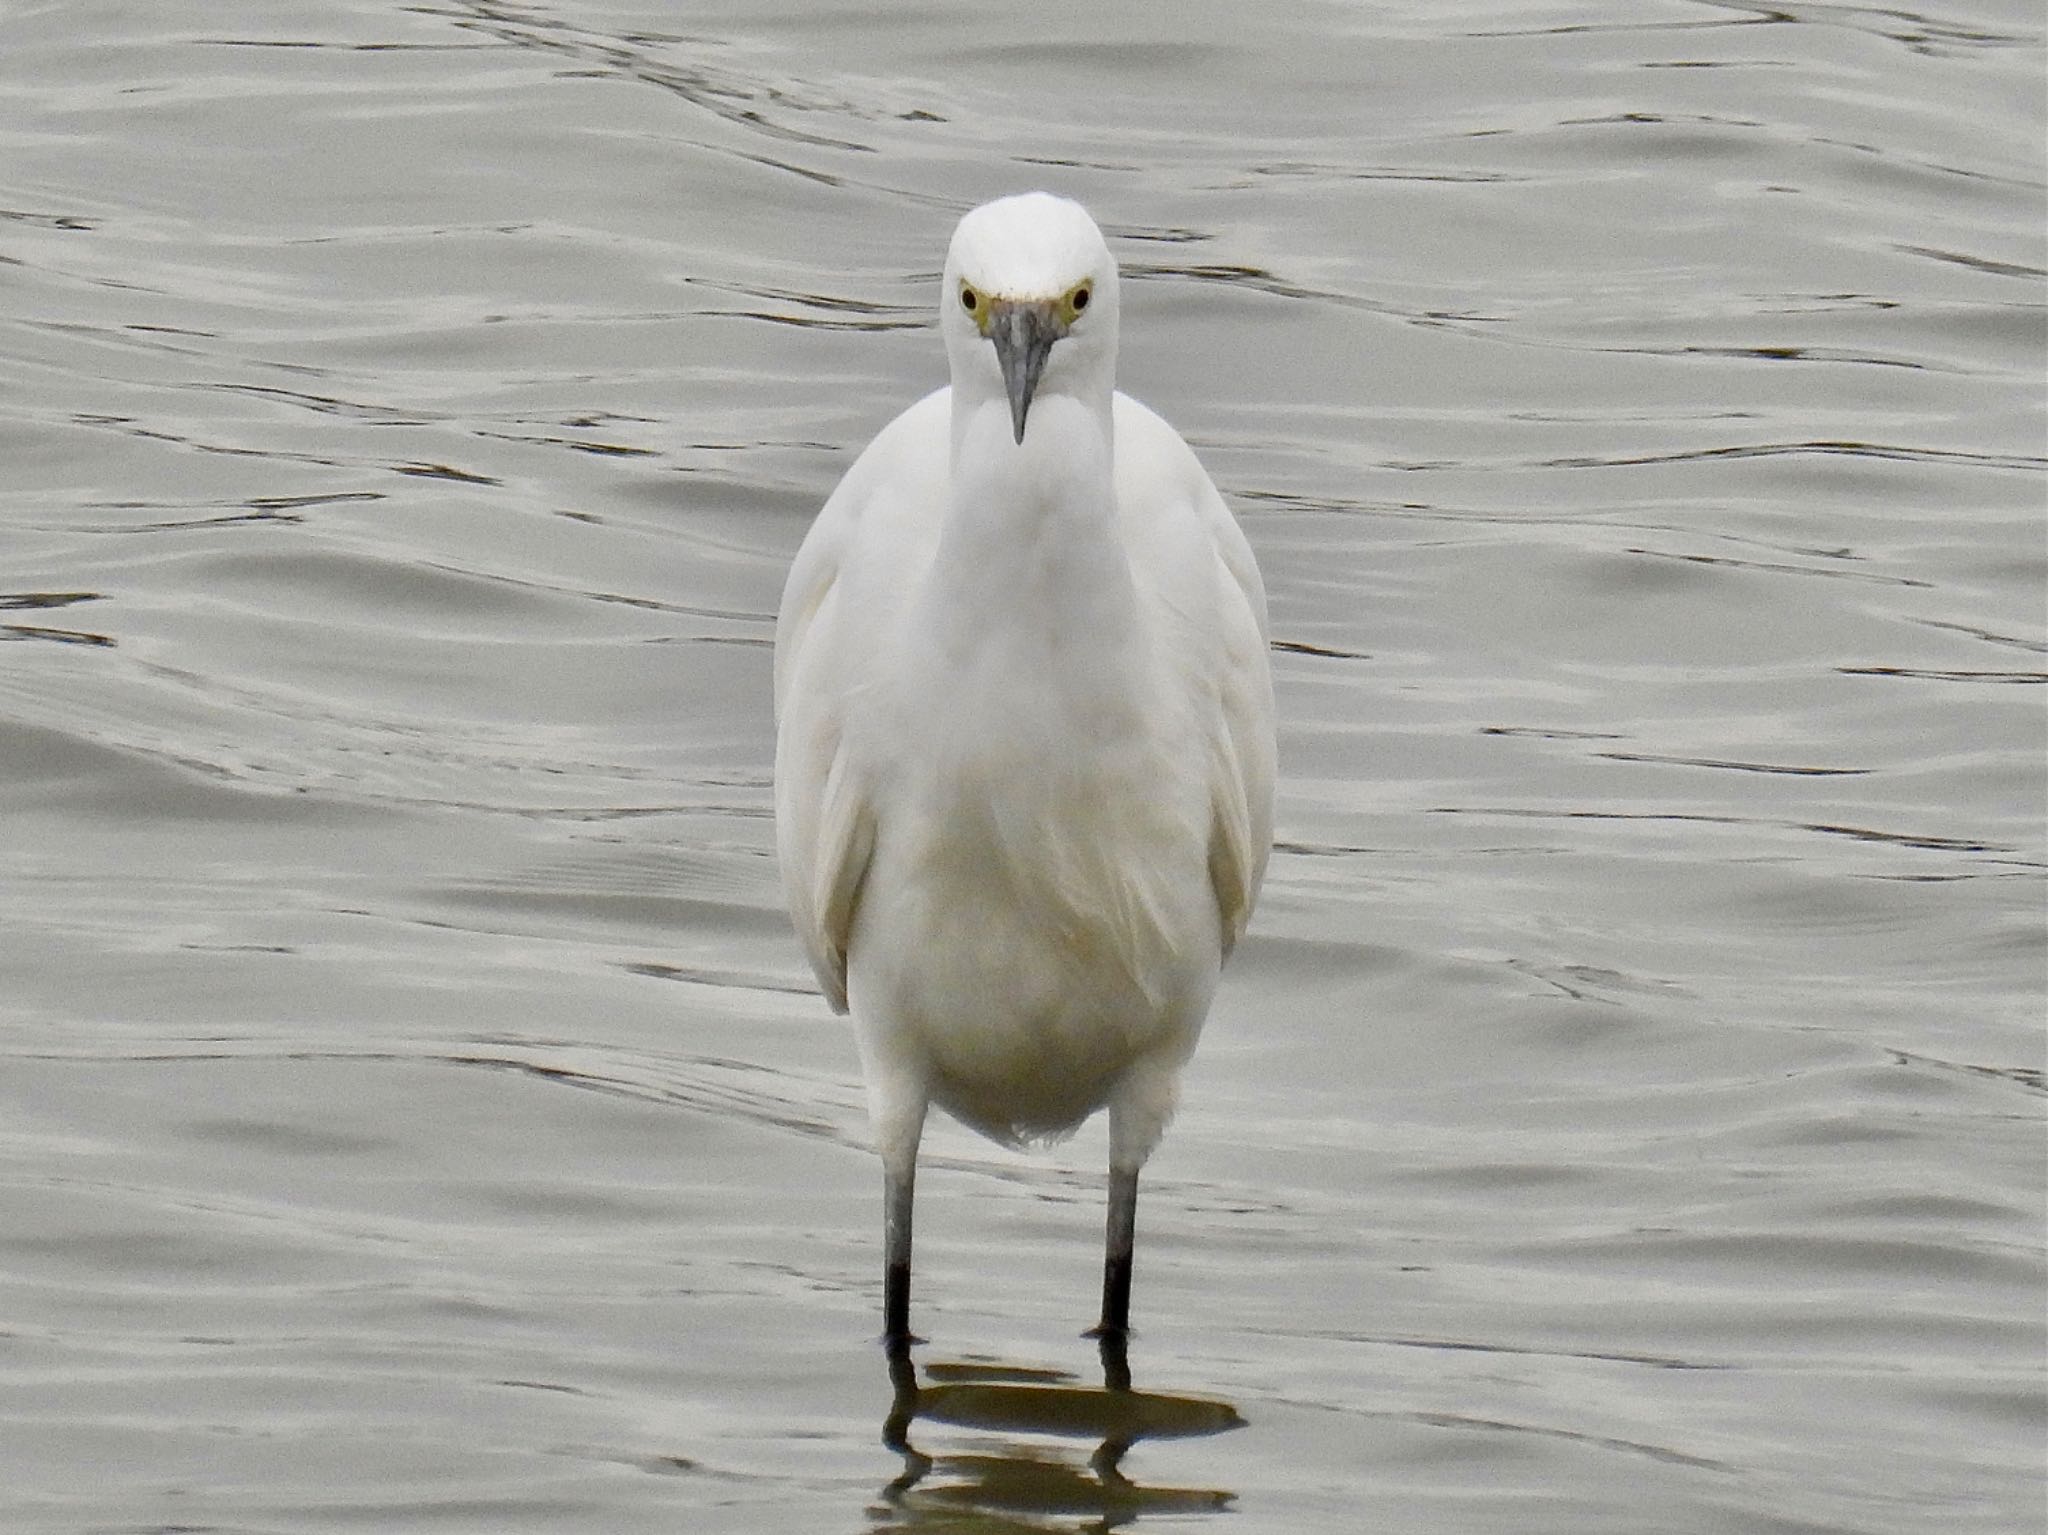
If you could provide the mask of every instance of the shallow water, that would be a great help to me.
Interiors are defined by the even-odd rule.
[[[2043,21],[2033,4],[1898,9],[1689,3],[1002,9],[446,3],[14,5],[0,26],[0,1100],[0,1525],[25,1531],[1224,1530],[1908,1532],[2036,1529],[2043,1499],[2044,475]],[[1238,509],[1268,575],[1284,723],[1279,852],[1142,1203],[1132,1391],[1105,1391],[1091,1347],[1103,1131],[1030,1159],[935,1124],[921,1184],[918,1392],[893,1389],[878,1351],[878,1191],[850,1037],[819,1001],[781,910],[770,850],[768,652],[782,568],[850,455],[942,369],[927,313],[948,228],[966,205],[1033,184],[1089,202],[1125,263],[1125,385],[1187,431]]]

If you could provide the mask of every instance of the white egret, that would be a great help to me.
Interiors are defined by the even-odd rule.
[[[952,380],[888,424],[847,472],[809,531],[786,581],[776,636],[776,810],[780,862],[793,917],[827,1001],[853,1017],[885,1183],[885,1340],[908,1345],[913,1186],[918,1146],[930,1104],[1006,1145],[1058,1138],[1106,1105],[1112,1149],[1100,1336],[1120,1343],[1127,1329],[1138,1173],[1166,1128],[1224,961],[1248,922],[1270,852],[1275,740],[1263,583],[1243,534],[1191,449],[1163,419],[1113,388],[1119,321],[1118,268],[1096,225],[1077,203],[1037,192],[985,204],[960,220],[945,265],[939,309]]]

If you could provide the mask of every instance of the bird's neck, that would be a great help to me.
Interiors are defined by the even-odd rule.
[[[955,401],[951,489],[945,523],[932,572],[932,597],[946,609],[955,633],[970,646],[977,632],[1040,636],[1055,653],[1071,642],[1101,645],[1134,623],[1137,602],[1128,559],[1117,530],[1111,405],[1059,392],[1034,401],[1023,442],[1017,444],[1004,400]]]

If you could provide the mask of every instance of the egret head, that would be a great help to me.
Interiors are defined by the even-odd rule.
[[[962,217],[949,248],[941,299],[941,321],[951,359],[956,398],[1007,397],[1016,442],[1022,444],[1033,399],[1055,392],[1100,399],[1105,409],[1113,384],[1118,305],[1116,263],[1093,220],[1079,204],[1045,193],[1029,193],[984,204]]]

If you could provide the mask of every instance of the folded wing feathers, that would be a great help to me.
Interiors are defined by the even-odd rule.
[[[815,622],[836,595],[843,538],[808,543],[791,571],[779,615],[775,662],[775,688],[778,735],[776,769],[776,822],[786,894],[795,926],[826,999],[836,1012],[846,1012],[846,948],[853,907],[872,844],[872,826],[845,770],[841,731],[835,718],[791,718],[791,690],[796,676],[820,660],[806,650]],[[857,865],[848,868],[849,855],[857,855]]]
[[[1212,488],[1209,521],[1215,535],[1222,616],[1216,699],[1221,724],[1213,740],[1214,821],[1209,866],[1223,924],[1223,948],[1226,958],[1245,930],[1265,872],[1272,841],[1272,793],[1277,769],[1272,746],[1273,702],[1269,664],[1267,614],[1262,580],[1243,535]]]

